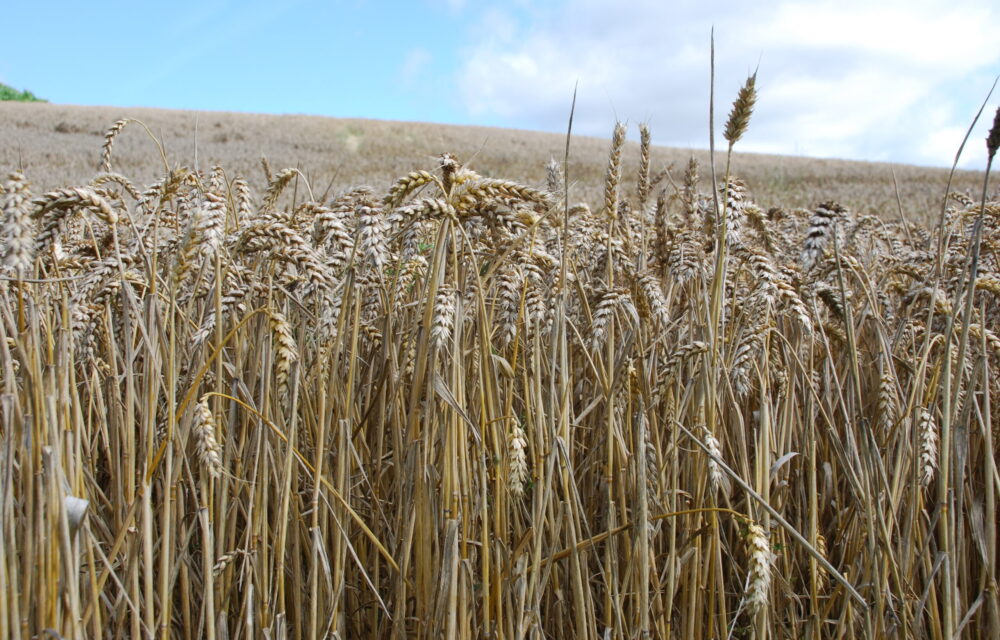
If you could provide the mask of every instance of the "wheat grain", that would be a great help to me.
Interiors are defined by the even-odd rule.
[[[32,268],[34,253],[34,226],[30,217],[28,206],[31,196],[27,179],[19,172],[12,172],[3,186],[3,190],[0,194],[0,211],[2,211],[2,259],[4,267],[19,277],[28,275]]]
[[[559,163],[553,158],[546,164],[546,188],[550,195],[557,196],[562,193],[563,178],[562,169]]]
[[[449,287],[441,287],[438,291],[434,303],[433,318],[431,330],[431,340],[437,350],[442,350],[446,348],[451,337],[454,326],[456,299],[456,291]]]
[[[668,257],[667,263],[670,274],[677,283],[683,285],[690,282],[702,281],[706,278],[705,255],[703,244],[696,239],[695,235],[685,230],[676,236]]]
[[[776,284],[777,285],[778,295],[786,309],[792,313],[792,316],[802,330],[809,336],[813,330],[813,321],[807,307],[792,286],[783,280],[779,280]]]
[[[711,487],[714,493],[723,490],[727,495],[729,491],[728,479],[725,475],[716,459],[722,459],[722,453],[720,443],[716,437],[706,426],[702,425],[701,430],[702,438],[708,450],[711,454],[707,462]]]
[[[1000,278],[987,276],[981,276],[976,279],[975,288],[978,290],[986,291],[999,298],[1000,298]]]
[[[102,155],[101,170],[106,173],[112,173],[111,160],[113,144],[115,139],[118,135],[131,120],[126,118],[116,121],[106,132],[104,136],[105,140],[102,149]]]
[[[516,498],[521,498],[524,494],[525,487],[529,476],[527,442],[524,431],[516,421],[512,425],[508,439],[508,486],[512,495]]]
[[[552,205],[551,196],[547,193],[512,181],[496,179],[481,179],[462,184],[462,191],[454,196],[457,208],[461,210],[473,209],[477,204],[494,198],[498,198],[510,201],[519,201],[541,205],[546,208]]]
[[[810,225],[804,243],[801,259],[804,268],[808,270],[816,264],[823,256],[827,247],[831,242],[837,220],[847,214],[845,210],[841,205],[834,202],[827,202],[817,206],[810,220]]]
[[[281,399],[287,399],[289,395],[289,380],[291,367],[299,358],[296,342],[291,333],[291,326],[283,314],[271,309],[268,313],[271,331],[275,345],[274,367],[275,371],[275,380]]]
[[[659,279],[650,272],[638,278],[639,291],[642,295],[637,297],[644,302],[643,308],[648,308],[652,318],[654,319],[654,328],[664,329],[669,325],[670,315],[669,307],[663,295]]]
[[[750,380],[750,374],[753,362],[761,351],[764,344],[764,334],[767,328],[762,325],[747,333],[739,343],[734,354],[730,372],[730,378],[737,395],[741,399],[746,397],[751,389]]]
[[[234,195],[236,223],[237,227],[242,226],[251,216],[254,207],[249,185],[243,177],[238,177],[232,181],[231,189]]]
[[[304,273],[311,285],[320,289],[328,289],[332,287],[332,282],[324,264],[308,242],[294,230],[274,219],[263,218],[259,222],[242,230],[235,241],[235,250],[242,252],[254,252],[270,248],[275,258],[294,264]]]
[[[771,568],[774,558],[766,532],[759,524],[750,523],[746,536],[750,564],[746,602],[751,611],[755,613],[761,611],[769,603],[769,593],[771,578]]]
[[[878,409],[879,417],[879,424],[884,434],[889,431],[893,426],[897,419],[898,404],[896,398],[896,381],[892,374],[887,370],[881,374],[879,381]]]
[[[934,478],[938,465],[938,427],[932,413],[928,409],[924,408],[919,411],[918,431],[920,442],[920,482],[922,487],[929,487]]]
[[[411,193],[422,186],[436,181],[436,178],[430,173],[426,171],[414,171],[396,181],[390,188],[387,195],[383,200],[384,205],[389,208],[398,206]]]
[[[127,177],[120,174],[112,173],[101,173],[94,177],[89,184],[90,188],[99,189],[102,185],[109,184],[115,184],[119,186],[135,201],[140,201],[142,197],[133,184]]]
[[[639,128],[640,130],[640,158],[637,183],[637,196],[638,208],[640,212],[644,212],[648,198],[651,184],[650,179],[650,157],[651,135],[647,124],[641,124]]]
[[[389,253],[386,241],[386,225],[381,214],[381,210],[375,207],[373,202],[364,199],[358,204],[355,212],[358,222],[355,244],[365,265],[377,272],[381,272],[389,261]]]
[[[197,454],[199,462],[213,478],[219,478],[222,474],[222,448],[217,439],[215,419],[209,406],[209,397],[205,396],[196,404],[193,430]]]
[[[270,180],[260,210],[260,215],[267,215],[273,211],[281,194],[288,184],[299,175],[299,170],[292,168],[285,168]]]
[[[727,228],[726,235],[726,241],[729,246],[742,244],[742,228],[745,217],[744,210],[747,204],[751,204],[748,200],[746,184],[738,178],[731,178],[729,182],[720,189],[725,201],[725,208],[726,214],[725,219]]]
[[[210,191],[205,194],[202,204],[194,209],[190,217],[190,224],[185,243],[181,251],[182,255],[178,266],[177,279],[181,281],[187,272],[196,267],[197,261],[212,262],[222,247],[227,212],[225,198]]]
[[[996,111],[993,123],[986,140],[988,155],[988,162],[992,162],[993,159],[1000,145],[1000,107],[998,107]]]
[[[732,147],[745,133],[756,102],[757,96],[755,84],[756,80],[756,72],[749,76],[740,90],[729,115],[724,131],[724,137]]]
[[[1000,336],[991,331],[980,324],[972,322],[969,326],[969,334],[978,341],[984,340],[988,349],[995,355],[1000,357]]]
[[[605,291],[599,298],[594,311],[591,327],[590,345],[593,350],[598,351],[604,347],[608,331],[614,319],[616,309],[624,302],[626,292],[621,290]]]
[[[521,303],[521,294],[524,284],[523,274],[513,263],[509,268],[505,269],[497,279],[497,287],[498,307],[495,312],[497,317],[495,322],[498,326],[498,341],[501,346],[506,346],[510,344],[517,334]]]
[[[608,165],[605,178],[604,195],[604,210],[607,217],[613,220],[618,218],[619,194],[619,185],[621,173],[621,160],[627,128],[624,123],[618,122],[614,129],[609,155]]]
[[[35,215],[40,216],[57,211],[67,210],[77,207],[86,208],[93,211],[99,218],[108,224],[113,225],[118,222],[118,215],[104,197],[94,189],[82,187],[74,187],[49,192],[32,201],[37,208]]]

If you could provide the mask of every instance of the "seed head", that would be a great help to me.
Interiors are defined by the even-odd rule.
[[[993,124],[986,139],[988,154],[988,160],[991,162],[1000,146],[1000,107],[998,107],[995,115]]]
[[[747,600],[750,609],[755,613],[759,611],[767,604],[771,575],[771,567],[774,557],[769,545],[768,539],[763,527],[757,524],[750,524],[747,536],[747,542],[750,559],[750,570]]]
[[[208,404],[208,397],[204,395],[195,407],[195,419],[193,430],[196,438],[195,443],[199,461],[212,477],[219,478],[222,473],[222,448],[217,439],[215,419]]]
[[[724,132],[725,139],[732,145],[740,139],[746,131],[757,97],[755,86],[756,72],[746,79],[744,86],[740,90],[731,110]]]
[[[609,218],[616,219],[618,212],[618,204],[619,182],[621,174],[621,157],[627,131],[627,126],[623,123],[617,122],[613,134],[605,183],[605,210]]]
[[[515,423],[508,437],[509,453],[509,481],[511,492],[515,497],[520,498],[524,493],[525,485],[528,479],[529,472],[527,454],[527,442],[524,431],[521,426]]]
[[[919,416],[919,434],[921,446],[920,453],[920,477],[921,485],[925,487],[929,486],[934,477],[938,467],[938,428],[932,413],[926,409],[921,409]]]

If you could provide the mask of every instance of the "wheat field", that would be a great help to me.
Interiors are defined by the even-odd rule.
[[[936,205],[892,200],[863,207],[823,192],[822,182],[800,192],[770,191],[754,156],[703,156],[667,167],[644,125],[634,145],[618,123],[595,171],[565,148],[517,149],[511,176],[501,174],[473,149],[459,147],[390,174],[332,179],[249,152],[231,169],[202,154],[203,170],[176,165],[150,123],[123,119],[101,134],[87,175],[60,185],[5,155],[0,294],[0,638],[903,638],[1000,637],[997,583],[997,367],[1000,363],[1000,202],[983,196],[983,174],[963,175],[951,190],[927,177]],[[735,102],[723,135],[732,153],[753,113],[752,81]],[[142,164],[118,156],[126,138],[146,150]],[[758,202],[760,191],[790,204]]]
[[[550,158],[563,158],[566,135],[495,128],[289,115],[274,115],[0,102],[0,168],[24,170],[38,192],[89,182],[94,175],[104,134],[110,123],[126,117],[138,119],[150,128],[164,149],[170,168],[180,164],[195,170],[220,166],[255,183],[267,181],[259,161],[265,156],[274,167],[299,167],[321,198],[364,184],[384,189],[395,179],[416,169],[434,166],[436,156],[450,151],[482,175],[540,187],[545,185],[545,166]],[[763,207],[808,208],[830,198],[860,214],[896,220],[902,217],[929,227],[936,225],[950,172],[943,169],[870,162],[740,153],[737,147],[732,160],[734,172],[751,186],[755,201]],[[574,134],[569,162],[573,200],[595,203],[601,198],[607,160],[608,140]],[[166,168],[158,148],[142,130],[127,129],[115,143],[117,163],[136,184],[148,184],[161,178]],[[651,145],[651,170],[654,175],[666,172],[664,185],[678,186],[691,156],[705,167],[711,162],[708,151]],[[951,189],[977,198],[982,184],[982,171],[958,171]],[[631,177],[638,171],[639,143],[627,140],[622,168]],[[709,176],[702,174],[698,189],[711,192]],[[650,124],[655,144],[656,122]]]

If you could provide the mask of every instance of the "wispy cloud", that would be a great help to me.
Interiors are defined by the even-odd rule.
[[[564,126],[573,84],[579,79],[578,132],[606,135],[616,118],[649,121],[659,144],[704,146],[707,140],[706,124],[710,29],[716,33],[717,98],[721,118],[744,77],[760,62],[760,101],[749,132],[741,146],[744,150],[948,165],[971,117],[1000,67],[1000,49],[995,42],[1000,29],[1000,11],[988,0],[931,0],[743,3],[640,0],[623,5],[591,0],[580,0],[562,5],[529,5],[527,17],[512,12],[491,14],[464,57],[458,81],[466,109],[475,116],[497,118],[510,125],[559,130]],[[966,157],[966,166],[980,165],[985,153],[973,144]]]
[[[417,82],[421,74],[427,66],[432,60],[432,56],[429,52],[422,48],[413,48],[407,52],[400,67],[400,79],[406,85],[412,85]]]

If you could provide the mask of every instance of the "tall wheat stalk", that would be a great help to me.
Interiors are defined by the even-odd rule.
[[[140,188],[122,175],[33,195],[28,175],[14,174],[2,186],[4,270],[0,280],[0,637],[382,638],[994,637],[998,631],[995,431],[1000,325],[997,201],[960,201],[945,212],[934,239],[914,225],[877,224],[828,199],[809,210],[765,211],[730,170],[754,105],[755,74],[740,91],[724,132],[729,148],[722,182],[701,193],[694,165],[682,185],[664,187],[651,207],[658,153],[645,126],[634,158],[621,124],[613,129],[604,182],[592,184],[593,202],[571,203],[583,191],[568,149],[547,190],[478,173],[450,153],[379,188],[352,186],[318,199],[300,170],[274,170],[259,184],[216,167],[204,173],[179,168]],[[101,165],[111,169],[111,144],[126,125],[114,125]]]

